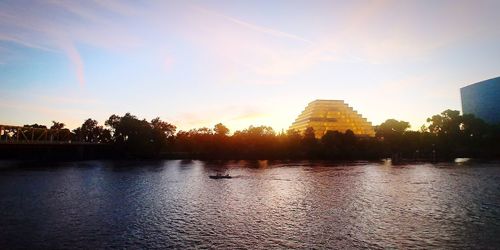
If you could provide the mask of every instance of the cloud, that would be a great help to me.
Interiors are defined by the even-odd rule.
[[[124,26],[120,23],[117,15],[131,15],[136,13],[131,8],[116,2],[87,1],[83,2],[65,1],[33,1],[28,8],[24,2],[0,2],[0,17],[2,21],[0,25],[0,40],[14,43],[31,48],[52,52],[64,53],[74,69],[76,77],[81,86],[85,84],[85,77],[84,62],[76,44],[87,44],[112,50],[137,46],[140,42],[137,37],[130,34]]]
[[[303,71],[320,62],[334,60],[333,54],[325,47],[321,47],[308,39],[298,35],[259,25],[211,10],[203,7],[190,5],[182,19],[185,29],[180,31],[180,34],[212,58],[217,67],[219,77],[215,82],[225,84],[279,84],[285,82],[287,78]]]
[[[65,53],[72,63],[76,72],[77,79],[82,87],[85,83],[84,64],[78,51],[75,47],[74,45],[69,42],[62,42],[60,45],[61,48]]]
[[[337,43],[338,52],[355,59],[359,63],[379,64],[384,63],[398,63],[405,60],[421,60],[429,57],[437,50],[456,45],[468,39],[480,40],[500,33],[495,24],[500,20],[492,10],[500,6],[491,2],[445,1],[425,3],[421,1],[408,2],[392,1],[372,1],[367,4],[363,4],[350,9],[348,17],[343,20],[343,26],[340,32],[332,29],[331,35],[326,38],[327,43]]]
[[[399,63],[406,60],[420,60],[429,56],[432,51],[474,34],[475,30],[474,25],[461,21],[466,30],[461,30],[453,21],[439,22],[434,25],[437,32],[421,29],[421,5],[414,3],[404,5],[393,1],[372,1],[364,4],[356,3],[350,4],[349,8],[334,11],[331,17],[324,18],[323,27],[310,27],[311,33],[318,29],[323,31],[313,39],[256,24],[250,20],[243,20],[221,12],[192,4],[183,22],[185,28],[183,35],[189,38],[192,43],[208,52],[218,66],[220,78],[215,82],[231,84],[279,84],[288,82],[293,76],[298,75],[320,64],[330,62],[364,64]],[[436,12],[429,14],[433,20],[442,16],[449,20],[460,20],[463,16],[462,11],[447,11],[448,3],[441,6],[435,6]],[[342,20],[336,20],[334,16],[342,16]],[[477,22],[471,19],[472,23]]]
[[[56,51],[50,48],[26,41],[24,39],[16,37],[12,35],[8,34],[4,34],[0,33],[0,41],[6,41],[15,43],[31,48],[38,49],[46,51],[54,52]]]
[[[307,39],[298,36],[266,27],[261,26],[246,22],[236,18],[221,14],[217,12],[210,10],[207,9],[197,5],[191,5],[192,8],[196,10],[204,12],[215,16],[221,17],[229,21],[242,26],[249,29],[265,34],[266,34],[278,37],[282,37],[291,39],[310,44],[313,44],[313,42]]]
[[[334,62],[364,64],[398,63],[403,60],[425,57],[432,51],[466,38],[481,39],[482,35],[499,32],[493,24],[498,23],[498,18],[494,11],[496,4],[488,2],[474,3],[467,1],[459,1],[430,3],[389,1],[350,2],[346,5],[335,3],[316,3],[326,11],[292,10],[286,25],[270,24],[265,21],[280,19],[276,17],[265,16],[256,20],[238,15],[237,8],[229,8],[235,12],[224,11],[215,4],[209,7],[182,2],[151,1],[146,3],[108,0],[70,1],[30,1],[30,7],[26,7],[26,2],[0,2],[0,41],[6,41],[41,50],[65,53],[81,85],[85,82],[85,59],[80,52],[82,44],[120,53],[137,47],[163,50],[163,46],[175,51],[179,43],[195,49],[191,64],[206,64],[200,67],[210,72],[214,79],[208,79],[211,83],[234,84],[282,84],[320,64]],[[174,60],[170,54],[166,59],[158,60],[162,68],[170,69]],[[488,25],[483,25],[485,19],[489,20]],[[295,26],[307,27],[301,30]]]

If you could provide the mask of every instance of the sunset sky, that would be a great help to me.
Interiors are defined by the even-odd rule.
[[[69,128],[76,128],[89,116],[102,123],[112,114],[122,115],[127,112],[149,120],[158,116],[184,130],[224,122],[232,131],[254,125],[271,125],[277,132],[287,128],[310,101],[317,99],[343,99],[376,126],[390,117],[407,121],[417,130],[428,117],[449,108],[461,110],[459,87],[500,75],[500,1],[248,1],[114,1],[110,0],[78,1],[0,1],[0,124],[19,125],[37,123],[49,125],[54,120],[66,123]]]

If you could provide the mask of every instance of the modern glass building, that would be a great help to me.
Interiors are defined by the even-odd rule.
[[[316,138],[321,138],[328,130],[335,131],[344,132],[347,130],[352,130],[356,135],[369,136],[375,136],[374,130],[370,122],[369,122],[349,106],[343,100],[315,100],[307,105],[304,111],[299,115],[295,121],[290,127],[291,130],[295,130],[303,134],[308,127],[312,127],[314,129]]]
[[[491,124],[500,123],[500,77],[495,78],[483,81],[469,85],[460,89],[461,94],[462,108],[462,112],[465,114],[472,114],[481,119]]]

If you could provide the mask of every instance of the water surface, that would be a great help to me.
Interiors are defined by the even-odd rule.
[[[500,165],[491,163],[441,164],[421,164],[396,166],[380,163],[275,162],[262,161],[246,162],[160,161],[156,162],[74,162],[51,164],[25,164],[14,167],[8,166],[19,164],[3,163],[0,172],[0,248],[136,248],[140,247],[155,248],[236,248],[410,248],[500,248]],[[226,171],[236,178],[231,179],[213,180],[207,176],[217,171]]]

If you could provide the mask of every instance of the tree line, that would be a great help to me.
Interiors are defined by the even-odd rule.
[[[389,119],[375,127],[376,137],[364,137],[355,135],[351,130],[343,131],[328,131],[320,138],[316,138],[313,129],[309,127],[303,134],[292,130],[278,133],[268,126],[251,126],[245,129],[236,131],[231,135],[228,128],[220,123],[211,128],[206,127],[178,132],[176,126],[157,118],[148,121],[127,113],[123,116],[111,115],[102,126],[94,119],[86,119],[81,126],[71,131],[72,141],[108,144],[113,146],[113,156],[217,159],[329,159],[333,160],[378,159],[392,157],[397,159],[436,160],[460,157],[500,158],[500,124],[488,124],[470,114],[461,115],[457,110],[446,110],[427,119],[427,125],[422,126],[419,131],[412,131],[408,122]],[[64,129],[65,125],[59,122],[53,122],[52,129]],[[45,127],[37,124],[27,126]]]

